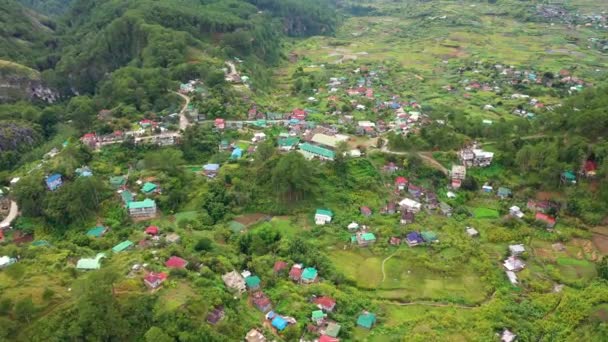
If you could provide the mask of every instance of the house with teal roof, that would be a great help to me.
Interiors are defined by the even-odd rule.
[[[245,278],[245,282],[249,290],[258,290],[260,287],[261,281],[259,277],[257,276],[247,276],[249,277]]]
[[[242,157],[243,151],[241,148],[237,147],[232,151],[230,159],[234,160],[239,159]]]
[[[374,234],[370,232],[358,232],[358,233],[352,236],[351,239],[351,243],[356,244],[359,246],[364,247],[368,246],[376,242],[376,238]]]
[[[425,231],[420,234],[421,235],[424,242],[429,243],[437,242],[438,241],[438,237],[436,233],[429,231]]]
[[[126,240],[113,247],[112,250],[114,253],[118,253],[124,251],[133,246],[133,242]]]
[[[281,151],[290,151],[296,148],[300,141],[299,137],[294,137],[289,136],[285,137],[279,137],[278,140],[278,146]]]
[[[324,225],[331,222],[332,219],[334,215],[332,211],[331,210],[323,209],[317,209],[315,213],[315,223],[318,225]]]
[[[375,323],[376,321],[376,315],[372,313],[366,312],[364,312],[358,317],[357,322],[357,326],[367,329],[371,329]]]
[[[145,194],[149,194],[156,191],[157,189],[157,185],[153,183],[149,182],[147,182],[142,186],[141,191]]]
[[[146,199],[142,201],[132,201],[127,204],[127,208],[130,216],[135,218],[150,217],[154,217],[157,211],[157,207],[155,201],[151,199]]]
[[[97,226],[95,227],[90,229],[86,234],[87,236],[95,238],[98,238],[102,236],[107,232],[107,228],[103,226]]]
[[[312,267],[308,267],[303,270],[301,277],[301,282],[307,284],[313,283],[317,281],[318,276],[318,272],[316,268]]]
[[[311,316],[311,320],[317,325],[318,325],[322,324],[326,316],[322,310],[316,310],[312,312]]]
[[[114,188],[116,189],[121,187],[125,185],[126,183],[126,178],[123,176],[113,176],[109,178],[110,185]]]
[[[89,270],[100,269],[101,265],[101,259],[106,257],[105,253],[98,253],[95,258],[83,258],[79,260],[78,260],[76,268],[79,269],[85,270]]]
[[[333,161],[335,157],[335,152],[326,148],[308,143],[303,143],[299,145],[300,150],[299,151],[303,154],[305,158],[309,159],[318,158],[322,160],[326,160]]]
[[[576,184],[576,175],[571,171],[563,171],[561,175],[561,181],[565,184]]]
[[[125,206],[127,206],[129,203],[133,201],[133,195],[130,191],[126,190],[121,192],[121,198]]]

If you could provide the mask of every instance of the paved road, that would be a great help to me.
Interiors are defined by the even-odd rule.
[[[13,220],[17,217],[19,209],[17,204],[15,201],[11,201],[10,205],[10,209],[8,214],[6,218],[0,223],[0,228],[9,228]]]

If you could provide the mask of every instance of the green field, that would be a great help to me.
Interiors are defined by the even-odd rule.
[[[474,217],[480,219],[494,219],[499,217],[499,214],[497,210],[486,208],[475,208],[473,211]]]

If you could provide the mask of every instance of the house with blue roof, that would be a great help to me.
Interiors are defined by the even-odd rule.
[[[411,247],[426,243],[425,242],[423,236],[419,233],[414,231],[407,234],[406,239],[407,244]]]
[[[236,160],[234,159],[240,159],[242,157],[243,151],[241,148],[237,147],[232,151],[230,159]]]
[[[272,319],[272,323],[271,323],[273,327],[280,331],[284,330],[287,327],[288,323],[284,318],[278,315],[277,315]]]
[[[58,173],[57,173],[47,176],[45,180],[47,188],[52,191],[56,190],[58,188],[62,185],[62,175]]]

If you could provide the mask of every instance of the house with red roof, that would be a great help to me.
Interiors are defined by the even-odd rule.
[[[273,268],[274,273],[278,273],[284,270],[288,267],[288,264],[286,262],[282,261],[276,261]]]
[[[289,273],[289,278],[294,281],[299,282],[301,278],[303,270],[303,265],[301,264],[294,264],[291,269]]]
[[[535,220],[539,222],[542,222],[546,224],[547,228],[553,228],[556,224],[556,219],[553,217],[552,217],[549,215],[539,212],[535,214]]]
[[[222,130],[225,129],[225,120],[221,118],[216,118],[214,121],[214,125],[216,129]]]
[[[319,338],[318,342],[338,342],[341,341],[337,338],[328,336],[329,335],[323,335]]]
[[[158,235],[159,231],[159,228],[156,226],[150,226],[146,228],[145,233],[149,235],[155,236]]]
[[[360,212],[363,216],[368,217],[372,215],[372,211],[369,207],[365,206],[361,206],[363,207],[360,207]]]
[[[90,147],[95,147],[96,144],[98,139],[96,133],[85,133],[80,139],[81,142],[86,145]]]
[[[252,294],[252,302],[257,309],[264,313],[268,312],[272,309],[272,305],[270,299],[261,291],[257,291]]]
[[[305,110],[300,108],[297,108],[293,110],[291,114],[291,119],[296,119],[301,121],[305,120],[308,114],[307,114]]]
[[[409,182],[408,181],[405,177],[400,176],[395,179],[395,184],[399,191],[404,190],[405,190]]]
[[[597,162],[593,160],[586,160],[583,166],[583,172],[584,176],[591,178],[596,176],[597,172],[598,166]]]
[[[356,89],[349,89],[346,91],[349,96],[354,96],[359,95],[359,91]]]
[[[323,310],[327,312],[331,312],[335,309],[336,301],[330,297],[322,296],[323,297],[318,297],[313,300],[314,304],[315,304],[319,307],[318,308]]]
[[[143,128],[155,127],[158,125],[155,121],[148,119],[144,119],[139,121],[139,125]]]
[[[165,266],[169,268],[171,268],[184,269],[188,263],[187,261],[181,258],[176,256],[172,256],[166,261]]]
[[[150,272],[144,278],[144,282],[147,287],[151,289],[158,289],[167,278],[168,276],[166,273],[162,272],[158,273]]]

